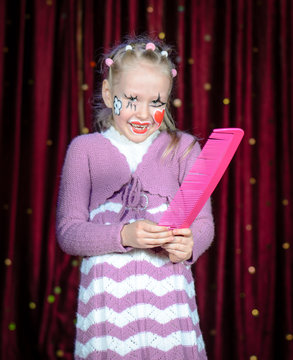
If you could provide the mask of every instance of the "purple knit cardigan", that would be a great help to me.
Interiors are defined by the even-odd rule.
[[[207,202],[191,227],[194,238],[193,256],[188,262],[174,264],[170,262],[167,255],[159,249],[154,250],[125,248],[121,244],[120,232],[124,224],[141,218],[158,222],[165,206],[173,198],[185,176],[201,150],[197,143],[189,150],[195,138],[181,132],[178,146],[166,158],[162,156],[170,141],[170,136],[165,132],[161,132],[151,145],[134,172],[130,170],[127,160],[111,142],[99,133],[80,136],[73,140],[67,152],[62,174],[57,213],[57,232],[59,243],[63,250],[70,254],[84,256],[81,267],[81,278],[78,302],[75,356],[77,360],[87,360],[108,358],[119,359],[145,358],[206,360],[205,347],[199,324],[192,274],[190,266],[208,247],[212,241],[214,232],[210,201]]]
[[[114,252],[124,252],[132,250],[121,245],[120,233],[124,222],[106,225],[90,221],[89,214],[93,209],[102,204],[116,192],[120,190],[124,185],[130,182],[133,177],[139,178],[142,185],[142,190],[165,197],[172,200],[185,176],[201,150],[197,142],[189,154],[185,156],[186,149],[191,145],[194,139],[190,134],[180,133],[180,141],[175,151],[163,160],[162,156],[170,141],[170,135],[162,131],[159,136],[154,140],[135,172],[131,174],[126,158],[120,153],[118,149],[99,133],[77,136],[71,143],[68,150],[63,168],[57,208],[57,238],[61,248],[68,254],[82,256],[91,256]],[[194,243],[193,256],[190,262],[194,263],[199,256],[210,246],[214,233],[214,227],[210,203],[210,199],[204,207],[191,227],[194,237]],[[150,215],[149,220],[155,221]]]

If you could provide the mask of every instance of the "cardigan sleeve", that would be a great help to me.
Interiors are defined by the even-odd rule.
[[[188,265],[195,263],[198,258],[208,249],[212,242],[214,237],[214,223],[213,219],[211,203],[210,197],[190,227],[192,231],[194,243],[192,258],[185,262]],[[181,160],[180,171],[180,184],[186,175],[193,165],[201,150],[200,146],[198,142],[196,142],[188,154]]]
[[[120,235],[123,224],[119,223],[108,225],[94,223],[89,220],[89,204],[91,192],[91,186],[90,167],[87,152],[88,145],[86,141],[86,136],[81,136],[74,139],[68,148],[63,167],[57,204],[56,225],[56,233],[58,242],[62,250],[70,255],[85,256],[92,256],[115,252],[126,252],[132,249],[122,247]]]

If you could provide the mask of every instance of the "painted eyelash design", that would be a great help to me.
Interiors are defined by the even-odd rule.
[[[166,105],[166,103],[161,101],[160,94],[158,94],[158,98],[157,99],[152,101],[153,104],[157,104],[152,106],[157,107],[158,107]]]
[[[136,105],[131,103],[133,102],[137,100],[138,100],[138,98],[137,96],[133,96],[131,95],[127,96],[125,93],[124,96],[128,101],[128,104],[126,108],[131,107],[132,109],[132,105],[135,106],[135,110],[136,109]],[[157,99],[153,100],[151,103],[152,105],[150,106],[155,107],[160,107],[166,105],[166,103],[161,100],[160,95],[159,93]]]
[[[125,98],[131,101],[133,101],[137,100],[137,96],[133,97],[132,95],[128,96],[125,94],[124,93]]]

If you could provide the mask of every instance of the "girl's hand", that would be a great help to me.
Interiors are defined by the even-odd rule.
[[[169,242],[172,242],[174,238],[172,231],[173,230],[169,230],[165,227],[159,226],[152,222],[147,220],[139,220],[133,223],[124,225],[121,232],[122,246],[130,246],[134,248],[152,248],[163,245]]]
[[[190,259],[192,256],[193,248],[194,240],[193,242],[193,237],[191,229],[187,228],[183,229],[175,229],[173,230],[174,240],[164,245],[162,245],[162,248],[166,250],[169,254],[169,259],[174,263],[176,263],[184,261]]]

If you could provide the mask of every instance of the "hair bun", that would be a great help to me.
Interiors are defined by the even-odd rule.
[[[173,68],[171,71],[173,78],[177,76],[177,70]]]
[[[151,43],[147,43],[146,46],[146,50],[150,50],[155,51],[156,48],[155,44],[150,42]]]
[[[105,62],[108,67],[109,67],[113,64],[113,60],[110,58],[106,58]]]

